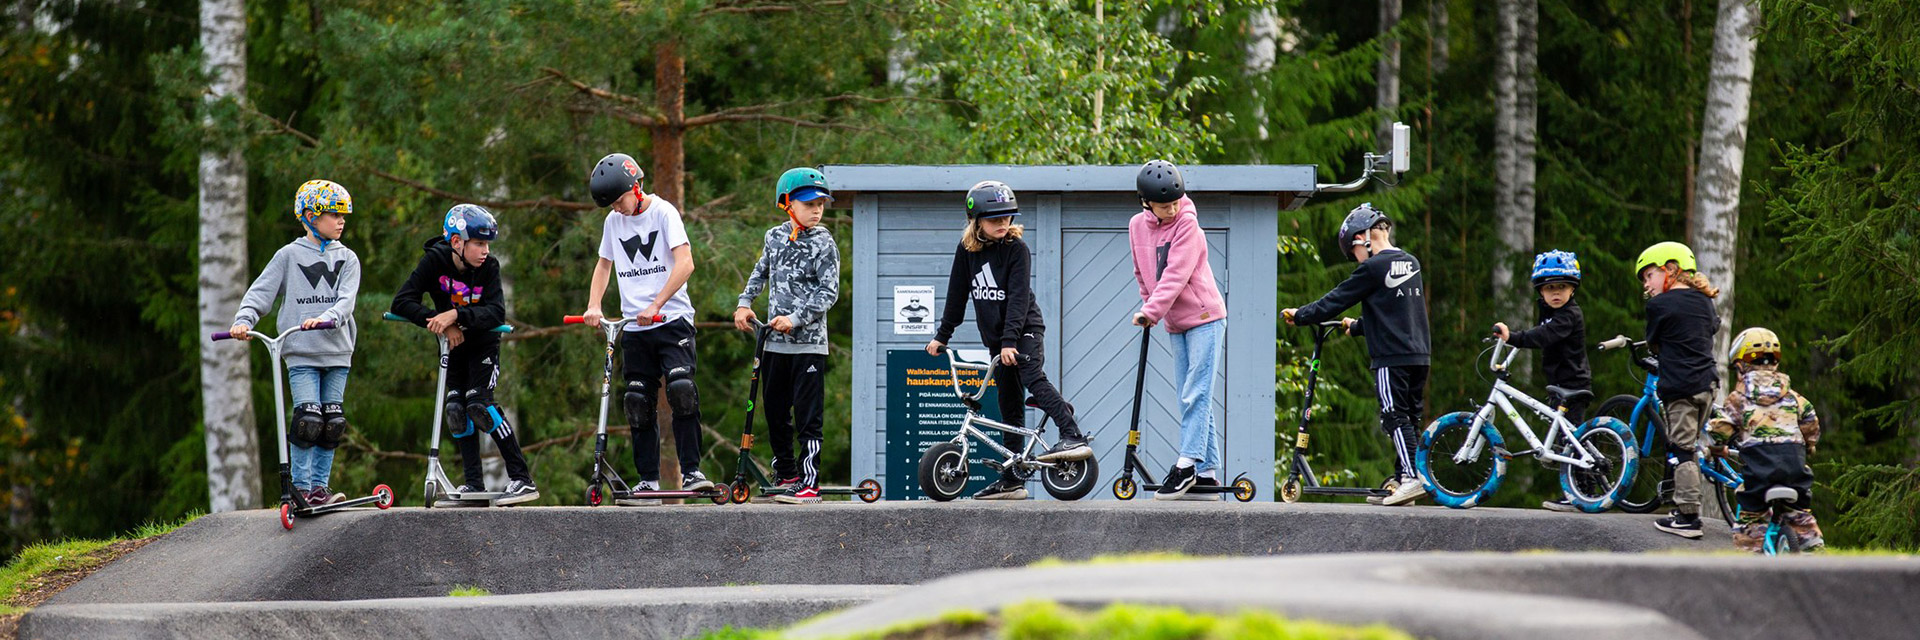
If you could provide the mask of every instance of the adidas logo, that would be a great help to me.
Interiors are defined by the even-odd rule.
[[[804,373],[814,373],[818,372],[817,365],[810,365]]]
[[[974,277],[972,282],[973,288],[971,297],[976,300],[1004,300],[1006,296],[1005,291],[1000,288],[992,273],[991,264],[983,264],[979,273]]]

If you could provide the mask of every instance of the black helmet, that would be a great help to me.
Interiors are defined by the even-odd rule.
[[[590,192],[597,206],[606,207],[612,204],[627,192],[637,186],[644,177],[644,173],[630,156],[620,153],[612,153],[601,159],[591,174],[589,185]]]
[[[499,235],[498,225],[493,215],[482,206],[471,204],[457,204],[446,213],[443,222],[443,237],[449,241],[457,235],[470,240],[493,241],[498,239]]]
[[[1351,211],[1342,223],[1336,245],[1342,254],[1352,260],[1351,246],[1363,244],[1371,248],[1370,240],[1355,241],[1354,237],[1366,232],[1381,223],[1391,224],[1391,220],[1383,213],[1373,208],[1370,203],[1364,203]]]
[[[1136,182],[1138,195],[1144,201],[1158,203],[1168,203],[1175,202],[1185,195],[1186,191],[1183,177],[1178,167],[1165,160],[1154,160],[1144,164],[1137,175]]]
[[[1013,190],[1007,185],[998,181],[982,181],[971,187],[967,194],[966,209],[969,220],[985,217],[996,217],[1019,215],[1019,210]]]

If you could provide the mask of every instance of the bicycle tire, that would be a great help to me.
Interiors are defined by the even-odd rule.
[[[1615,500],[1615,506],[1623,512],[1641,514],[1653,512],[1670,499],[1672,483],[1671,467],[1667,462],[1664,419],[1655,412],[1645,416],[1642,425],[1635,425],[1630,421],[1633,409],[1638,403],[1641,397],[1621,394],[1604,401],[1592,417],[1612,417],[1628,425],[1628,432],[1633,435],[1642,452],[1634,481]]]

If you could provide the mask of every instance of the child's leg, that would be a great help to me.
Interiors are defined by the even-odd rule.
[[[1180,456],[1196,462],[1199,473],[1208,473],[1220,464],[1214,429],[1212,400],[1217,365],[1224,331],[1224,320],[1201,325],[1179,334],[1169,334],[1175,360],[1175,371],[1179,381],[1180,433]]]
[[[794,416],[801,448],[800,470],[803,484],[810,487],[817,487],[819,483],[818,462],[823,440],[824,386],[827,367],[827,356],[820,354],[804,354],[795,356],[792,391]]]
[[[1019,364],[1017,368],[1021,383],[1040,410],[1047,414],[1058,427],[1061,435],[1080,435],[1074,413],[1060,393],[1050,382],[1044,371],[1044,335],[1039,332],[1027,332],[1019,339],[1017,350],[1030,357]]]
[[[1022,376],[1017,368],[1001,365],[994,368],[994,384],[997,390],[1001,421],[1012,426],[1024,426],[1025,399],[1026,391],[1022,384]],[[1025,444],[1025,437],[1011,432],[1001,432],[1002,445],[1018,454]],[[994,352],[993,357],[998,357],[998,353]]]
[[[1706,392],[1665,403],[1666,437],[1669,446],[1668,451],[1680,461],[1674,472],[1673,500],[1679,513],[1697,516],[1700,512],[1702,476],[1694,456],[1702,428],[1702,423],[1712,399],[1712,391]]]
[[[660,373],[649,332],[624,332],[620,339],[623,356],[623,374],[627,384],[623,397],[623,404],[629,425],[633,460],[638,478],[642,481],[659,482],[659,440],[657,428],[656,408],[659,396],[658,380]]]
[[[660,333],[664,343],[658,353],[665,381],[664,389],[673,414],[672,421],[676,449],[682,474],[688,474],[698,470],[702,456],[700,422],[697,387],[694,381],[696,355],[695,332],[691,323],[684,320],[677,320],[649,333]]]
[[[794,452],[793,417],[791,413],[796,392],[794,388],[793,369],[797,361],[796,355],[768,352],[763,355],[761,370],[763,385],[764,412],[769,434],[775,474],[780,481],[801,475]]]
[[[1418,477],[1413,462],[1418,435],[1416,429],[1423,406],[1423,399],[1428,369],[1425,365],[1376,368],[1376,381],[1381,409],[1381,427],[1394,444],[1396,473],[1403,482]]]
[[[350,371],[350,367],[330,367],[321,370],[320,385],[320,397],[329,441],[312,450],[309,479],[315,487],[330,487],[330,475],[336,449],[347,428],[343,404],[345,391]]]
[[[487,432],[500,452],[507,474],[511,480],[532,484],[529,466],[520,448],[516,431],[493,399],[498,377],[498,342],[486,346],[470,360],[469,380],[475,382],[464,397],[466,414],[476,430]]]
[[[470,344],[464,344],[449,351],[446,370],[447,384],[445,397],[441,398],[446,430],[453,439],[461,459],[463,485],[477,489],[485,489],[485,479],[477,430],[473,419],[467,412],[465,398],[472,376],[470,362],[476,359]]]
[[[288,368],[289,390],[293,400],[293,413],[289,418],[289,463],[292,483],[297,490],[306,491],[314,487],[312,464],[314,448],[312,443],[303,436],[314,429],[312,423],[324,420],[320,408],[320,388],[321,370],[315,367],[296,366]]]

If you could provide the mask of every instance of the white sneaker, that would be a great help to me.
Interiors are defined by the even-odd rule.
[[[1400,484],[1399,480],[1390,478],[1382,484],[1382,488],[1390,493],[1396,490]],[[1381,505],[1386,497],[1383,495],[1370,495],[1366,498],[1366,502],[1371,505]]]
[[[1427,491],[1422,482],[1409,480],[1400,483],[1391,494],[1382,499],[1381,504],[1387,506],[1399,506],[1409,504],[1421,497],[1427,495]]]
[[[657,498],[639,497],[628,497],[615,500],[615,504],[621,506],[655,506],[661,504],[661,500]],[[630,492],[634,493],[659,491],[658,481],[647,481],[643,480],[636,483],[630,487]]]

